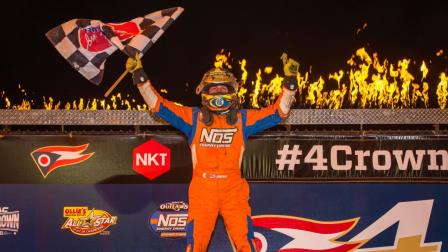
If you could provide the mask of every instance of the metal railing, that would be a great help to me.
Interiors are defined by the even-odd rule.
[[[292,110],[290,116],[282,123],[286,125],[355,125],[382,124],[386,125],[401,124],[448,124],[448,110],[435,109],[341,109],[337,110],[323,109],[296,109]],[[153,116],[147,111],[111,110],[0,110],[0,125],[164,125],[163,121]]]

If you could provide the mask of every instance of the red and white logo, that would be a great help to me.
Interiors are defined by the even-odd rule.
[[[82,47],[87,50],[91,52],[100,52],[105,50],[113,45],[106,36],[102,30],[99,24],[95,25],[97,26],[92,25],[85,27],[79,29],[79,40]],[[117,23],[109,23],[107,24],[113,31],[120,41],[124,41],[133,37],[141,32],[140,28],[138,26],[135,22],[129,21],[131,22]]]
[[[292,238],[292,241],[282,247],[279,251],[324,251],[343,252],[352,251],[365,243],[361,241],[353,242],[340,242],[336,240],[341,237],[353,228],[358,221],[358,218],[346,220],[330,222],[326,222],[290,216],[274,215],[260,215],[252,217],[253,225],[257,227],[267,228],[284,234]],[[268,246],[267,239],[260,233],[255,232],[255,241],[258,251],[266,251]]]
[[[110,47],[112,46],[112,45],[103,33],[100,27],[101,26],[86,26],[88,27],[80,28],[79,31],[79,40],[82,47],[87,50],[91,52],[99,52],[105,50]]]
[[[142,175],[152,180],[162,175],[170,170],[170,149],[167,147],[154,140],[150,140],[135,148],[133,152],[133,170]]]
[[[431,215],[432,208],[434,200],[429,199],[427,200],[411,201],[398,203],[368,226],[361,230],[357,229],[357,234],[348,240],[343,237],[357,225],[360,218],[356,218],[345,220],[328,222],[283,215],[264,215],[252,216],[253,226],[259,231],[254,233],[255,243],[257,251],[264,252],[268,251],[291,252],[318,252],[363,252],[422,251],[441,252],[442,242],[430,242],[426,235]],[[388,229],[396,224],[394,242],[378,246],[378,244],[373,245],[368,242],[374,239],[390,229]],[[278,236],[273,235],[280,234],[290,239],[283,244],[277,244],[273,238]],[[273,231],[274,234],[265,231],[268,230]],[[278,249],[271,246],[279,245]],[[281,239],[277,237],[277,242]]]
[[[107,23],[107,25],[111,26],[114,32],[121,41],[124,41],[135,36],[136,35],[141,33],[141,31],[138,25],[134,22],[130,21],[131,22],[117,23]]]
[[[89,144],[85,144],[78,146],[48,146],[39,148],[31,152],[31,156],[36,165],[43,176],[45,178],[52,172],[56,169],[61,167],[75,164],[83,162],[90,158],[94,153],[80,154],[88,148]]]

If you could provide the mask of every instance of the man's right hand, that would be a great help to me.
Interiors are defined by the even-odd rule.
[[[134,58],[130,57],[128,59],[126,63],[126,70],[133,74],[136,70],[141,69],[142,69],[142,64],[139,56],[138,53],[137,53]]]
[[[134,58],[129,57],[126,63],[126,70],[130,72],[132,74],[133,82],[135,85],[142,84],[149,80],[145,72],[144,72],[142,64],[139,56],[137,52]]]

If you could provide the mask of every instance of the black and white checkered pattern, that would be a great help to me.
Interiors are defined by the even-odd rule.
[[[175,7],[167,9],[156,11],[145,16],[136,18],[130,21],[138,25],[140,33],[126,40],[122,41],[118,38],[109,24],[98,20],[82,19],[74,19],[69,21],[54,28],[46,33],[47,37],[63,57],[81,74],[91,82],[95,84],[101,83],[103,77],[105,61],[114,52],[119,49],[132,58],[138,53],[142,56],[160,37],[177,17],[183,12],[183,8],[179,7]],[[109,41],[111,45],[105,49],[100,51],[90,51],[81,46],[79,39],[80,34],[80,30],[87,27],[101,28],[101,32]]]
[[[183,8],[179,7],[172,8],[166,9],[151,13],[145,16],[134,19],[131,22],[137,23],[142,32],[131,39],[123,42],[118,39],[118,37],[109,37],[112,43],[125,53],[130,57],[134,57],[138,52],[142,57],[147,51],[160,37],[178,16],[183,12]],[[105,36],[108,36],[107,32]]]

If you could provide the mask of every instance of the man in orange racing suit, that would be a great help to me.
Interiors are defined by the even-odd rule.
[[[297,79],[298,63],[291,59],[285,63],[284,68],[286,76],[283,81],[283,89],[275,104],[259,110],[251,109],[238,109],[238,84],[236,78],[227,70],[219,68],[210,69],[205,75],[195,91],[202,96],[202,108],[182,106],[163,98],[151,84],[142,67],[139,56],[135,58],[129,58],[126,64],[127,69],[132,73],[133,80],[151,111],[181,131],[187,136],[191,151],[193,167],[193,177],[189,187],[189,206],[187,230],[187,251],[206,251],[218,214],[222,216],[227,230],[237,251],[255,251],[254,239],[251,218],[251,210],[249,204],[249,187],[247,181],[241,177],[240,167],[246,142],[248,137],[281,122],[288,115],[297,87]]]

